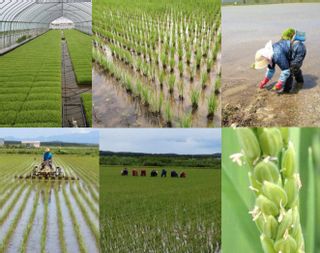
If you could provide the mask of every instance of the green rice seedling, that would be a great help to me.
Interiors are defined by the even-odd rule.
[[[79,193],[84,199],[86,203],[91,210],[95,215],[98,219],[99,217],[99,211],[96,207],[95,209],[94,203],[83,190],[79,183],[77,181],[77,188],[79,192]]]
[[[207,64],[207,73],[210,73],[213,66],[213,62],[214,63],[212,59],[208,59]]]
[[[202,89],[205,89],[207,86],[208,77],[208,73],[207,72],[203,72],[201,76],[201,83]]]
[[[178,87],[179,97],[180,100],[184,100],[184,84],[183,80],[180,80]]]
[[[186,52],[186,61],[189,66],[191,63],[191,58],[192,54],[190,50],[189,50],[187,51]]]
[[[45,189],[44,198],[44,211],[42,227],[41,238],[41,253],[46,253],[46,249],[47,233],[48,216],[48,212],[49,194],[48,189],[49,188]]]
[[[142,93],[143,87],[142,83],[138,80],[136,84],[136,96],[141,98],[142,97]]]
[[[195,88],[194,87],[191,91],[191,102],[193,109],[197,109],[198,107],[200,95],[200,91]]]
[[[168,62],[168,55],[167,57],[166,53],[163,52],[161,55],[161,60],[163,69],[165,70],[167,68]]]
[[[92,85],[92,60],[91,62],[92,54],[91,50],[92,46],[92,41],[91,36],[83,33],[76,30],[65,30],[64,33],[67,43],[74,71],[75,71],[77,83],[81,85]]]
[[[207,117],[211,119],[212,119],[215,113],[217,106],[217,99],[215,94],[214,92],[209,96],[208,101],[208,113]]]
[[[136,71],[140,73],[141,69],[142,69],[142,65],[143,63],[141,58],[138,58],[136,62]]]
[[[176,78],[174,74],[172,74],[169,76],[168,85],[168,86],[170,94],[173,94],[174,90],[174,89]]]
[[[161,111],[162,106],[163,102],[163,95],[161,92],[159,96],[157,96],[159,95],[155,93],[151,95],[150,102],[150,108],[151,112],[156,113],[154,114],[159,114]]]
[[[221,78],[219,77],[217,77],[215,83],[215,92],[216,94],[220,93],[221,83]]]
[[[126,75],[125,77],[124,84],[127,92],[131,93],[133,89],[133,82],[130,76]]]
[[[183,76],[184,68],[183,62],[181,60],[178,65],[180,76],[181,78]]]
[[[60,246],[62,253],[67,253],[67,252],[64,227],[63,218],[60,201],[59,198],[57,190],[57,188],[55,188],[54,191],[55,199],[57,207],[57,219],[59,231],[59,238]]]
[[[193,82],[196,74],[196,67],[190,67],[189,72],[190,70],[190,82]]]
[[[202,55],[200,51],[198,51],[196,55],[196,65],[197,69],[200,69],[202,57]]]
[[[170,70],[172,74],[174,71],[175,63],[175,59],[172,57],[170,60]]]
[[[192,126],[192,115],[193,114],[189,113],[185,115],[184,115],[181,120],[180,123],[180,127],[185,128],[191,128]]]
[[[87,123],[87,125],[92,126],[92,93],[84,93],[80,95],[82,96],[81,97],[84,109],[86,119]]]
[[[174,58],[175,52],[175,47],[171,47],[170,50],[170,57],[173,58]]]
[[[171,126],[172,124],[172,114],[170,102],[168,102],[165,104],[164,117],[164,118],[168,126]]]
[[[0,244],[0,248],[1,252],[6,252],[6,250],[8,247],[8,246],[10,239],[14,233],[15,230],[21,217],[28,200],[31,193],[32,188],[29,186],[28,185],[28,189],[25,195],[22,203],[18,210],[18,211],[13,220],[6,234],[2,240],[2,241]]]
[[[179,62],[180,61],[182,61],[183,57],[183,50],[182,46],[179,46],[178,51]]]
[[[299,173],[297,169],[297,157],[294,145],[291,139],[287,128],[261,128],[257,129],[243,128],[238,128],[234,130],[238,138],[241,150],[240,153],[233,154],[229,157],[239,166],[245,166],[249,171],[248,173],[250,184],[249,188],[256,199],[253,210],[249,212],[260,233],[260,239],[261,247],[265,253],[274,252],[282,252],[284,253],[297,252],[305,253],[304,238],[300,221],[299,194],[300,188],[302,187]]]
[[[73,210],[72,205],[66,192],[65,187],[62,188],[63,195],[71,217],[75,232],[76,236],[79,246],[80,252],[83,253],[87,253],[87,252],[80,229],[76,216]]]
[[[37,210],[38,200],[39,202],[40,191],[38,190],[35,197],[32,209],[32,212],[28,221],[28,224],[24,231],[23,237],[20,249],[20,253],[26,253],[26,249],[29,236],[34,222]],[[63,253],[65,253],[64,251]]]
[[[141,94],[141,98],[143,103],[145,106],[149,106],[150,102],[150,92],[148,87],[144,86],[142,86]]]
[[[159,77],[159,81],[161,89],[162,88],[164,83],[165,76],[165,72],[163,71],[161,71]]]
[[[73,186],[70,187],[71,193],[71,194],[75,200],[83,216],[85,221],[90,229],[95,238],[95,241],[98,248],[99,248],[100,244],[100,236],[98,228],[96,227],[95,226],[91,220],[85,207],[81,201],[80,201],[78,193],[75,191]]]

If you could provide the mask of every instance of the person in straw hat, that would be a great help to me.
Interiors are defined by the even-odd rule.
[[[274,88],[278,93],[287,92],[291,90],[293,80],[292,75],[294,75],[298,83],[303,83],[303,75],[302,77],[301,67],[306,54],[306,50],[302,40],[304,40],[304,36],[295,36],[298,34],[294,29],[290,28],[283,32],[281,40],[273,44],[270,40],[263,48],[256,51],[254,69],[262,69],[267,68],[267,71],[265,77],[259,84],[259,88],[264,89],[275,73],[275,66],[277,65],[281,69],[281,73],[279,79],[275,85]]]

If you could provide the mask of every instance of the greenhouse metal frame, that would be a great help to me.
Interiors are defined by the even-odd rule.
[[[49,30],[51,22],[61,17],[64,17],[74,22],[75,28],[87,34],[92,34],[92,5],[91,0],[4,0],[0,1],[0,50],[3,49],[8,48],[16,44],[18,39],[24,36],[30,39],[40,35]]]

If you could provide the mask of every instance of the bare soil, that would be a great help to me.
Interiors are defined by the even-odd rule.
[[[320,24],[318,16],[320,11],[320,4],[316,3],[307,4],[287,4],[229,7],[223,7],[223,21],[222,64],[223,68],[222,77],[222,126],[228,126],[232,125],[243,126],[320,126],[320,96],[319,75],[320,53],[319,46],[320,34],[313,33]],[[258,89],[258,83],[264,78],[264,71],[257,71],[250,68],[253,61],[256,50],[264,46],[269,39],[275,42],[279,39],[282,31],[289,27],[293,27],[306,33],[307,39],[305,43],[307,48],[307,54],[302,69],[305,81],[304,87],[297,94],[285,94],[279,95],[271,91]],[[271,82],[275,83],[281,70],[277,69],[277,74]],[[263,18],[267,15],[272,15],[272,18]]]

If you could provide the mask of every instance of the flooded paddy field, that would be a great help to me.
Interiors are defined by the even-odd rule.
[[[57,253],[72,252],[100,252],[99,219],[99,206],[98,159],[92,156],[88,157],[73,155],[65,155],[55,156],[54,163],[62,168],[67,176],[79,178],[79,180],[51,179],[19,179],[14,176],[25,176],[31,172],[34,166],[40,163],[36,155],[0,155],[0,252],[24,252],[28,253],[37,252]]]
[[[167,1],[167,8],[162,8],[164,3],[160,4],[153,1],[150,5],[146,4],[138,8],[135,3],[128,1],[128,5],[132,7],[129,13],[126,4],[121,5],[111,0],[109,4],[101,3],[96,5],[95,17],[96,21],[93,26],[94,37],[93,66],[94,105],[93,118],[95,126],[100,127],[219,127],[221,122],[220,115],[220,80],[221,70],[220,65],[221,59],[220,48],[221,44],[220,11],[220,1],[204,1],[196,7],[190,0],[185,0],[178,4]],[[209,10],[206,10],[207,4],[214,7]]]
[[[319,14],[320,8],[320,3],[297,3],[295,4],[257,5],[249,6],[228,6],[222,8],[222,26],[223,32],[222,51],[223,57],[222,62],[223,66],[222,79],[222,125],[229,126],[233,124],[241,126],[320,126],[320,89],[319,82],[320,72],[319,68],[320,60],[320,34],[316,32],[320,24]],[[298,93],[279,95],[273,92],[265,90],[259,90],[258,83],[264,78],[264,71],[258,71],[251,68],[256,50],[263,47],[269,39],[275,42],[280,39],[282,31],[290,27],[306,32],[306,42],[307,54],[302,69],[305,81],[304,86]],[[272,83],[276,82],[280,72],[278,67]]]

